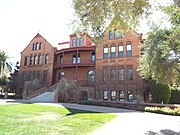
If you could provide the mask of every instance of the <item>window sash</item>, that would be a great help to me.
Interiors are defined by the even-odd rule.
[[[108,92],[109,91],[105,90],[103,92],[103,99],[106,100],[108,99]]]
[[[127,51],[133,50],[132,49],[132,48],[130,44],[128,45],[127,46]]]
[[[121,80],[124,80],[124,69],[122,68],[120,69],[119,70],[119,78],[117,79]]]
[[[128,68],[128,80],[133,80],[133,74],[132,67],[130,68]]]

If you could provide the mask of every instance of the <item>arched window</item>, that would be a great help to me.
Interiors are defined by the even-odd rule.
[[[133,102],[133,91],[132,90],[128,90],[128,102]]]
[[[31,54],[30,58],[30,62],[29,65],[32,65],[33,61],[33,56]]]
[[[88,83],[89,82],[94,82],[95,80],[95,72],[93,70],[89,70],[87,74]]]
[[[115,58],[116,56],[116,49],[115,44],[112,44],[111,49],[111,58]]]
[[[77,37],[76,39],[76,46],[80,45],[79,44],[79,41]]]
[[[37,41],[35,48],[35,50],[38,50],[39,48],[39,43]]]
[[[35,50],[35,44],[33,44],[32,49],[33,50]]]
[[[126,44],[126,56],[130,57],[131,55],[132,57],[132,46],[130,41],[129,40]]]
[[[34,58],[33,64],[35,65],[36,63],[36,57],[37,57],[35,53]]]
[[[116,28],[114,31],[114,38],[119,38],[120,36],[119,32]]]
[[[104,47],[104,59],[107,59],[108,57],[108,46]]]
[[[80,40],[80,45],[83,45],[82,38],[82,37],[78,40]]]
[[[109,39],[112,39],[112,31],[109,31]]]
[[[59,72],[59,80],[64,77],[64,72]]]
[[[39,43],[39,50],[41,50],[42,44],[43,43]]]
[[[124,102],[125,100],[125,95],[123,90],[122,89],[119,93],[119,101]]]
[[[120,58],[124,57],[124,47],[122,42],[120,42],[118,48],[118,57]]]
[[[40,66],[41,62],[41,54],[39,54],[38,59],[38,63]]]
[[[72,42],[72,46],[75,46],[75,39],[73,39]]]

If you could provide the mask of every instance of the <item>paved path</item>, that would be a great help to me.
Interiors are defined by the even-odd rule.
[[[157,114],[144,112],[132,111],[134,110],[120,109],[107,107],[103,107],[86,105],[73,104],[63,103],[37,103],[40,104],[44,104],[54,106],[63,106],[69,108],[79,109],[100,112],[112,113],[118,115],[118,117],[114,119],[105,125],[93,132],[92,135],[142,135],[180,135],[180,116],[172,116]],[[10,101],[0,100],[0,104],[5,103],[13,103],[13,101]],[[16,101],[19,102],[23,102],[21,101]],[[25,102],[27,101],[22,101]]]

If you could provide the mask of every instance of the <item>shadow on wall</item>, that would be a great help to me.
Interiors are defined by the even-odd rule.
[[[180,131],[178,132],[168,129],[163,129],[165,130],[161,130],[157,132],[149,131],[146,133],[144,134],[147,135],[180,135]]]

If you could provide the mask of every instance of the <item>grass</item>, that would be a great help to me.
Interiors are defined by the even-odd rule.
[[[44,105],[32,104],[10,104],[8,105],[0,105],[0,135],[84,135],[89,134],[96,129],[111,120],[116,117],[116,115],[104,113],[99,113],[87,111],[72,109],[61,107],[56,107]]]

